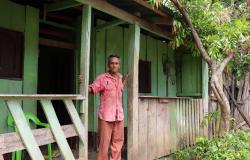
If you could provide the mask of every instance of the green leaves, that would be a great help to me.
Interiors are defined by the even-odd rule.
[[[250,67],[249,59],[250,55],[250,21],[249,23],[250,15],[250,7],[247,8],[246,1],[241,0],[237,1],[219,0],[179,0],[183,6],[187,9],[189,16],[192,22],[202,41],[202,43],[212,60],[219,62],[221,62],[228,56],[226,51],[229,49],[232,49],[234,54],[233,64],[227,66],[234,68],[228,69],[233,71],[239,79]],[[190,28],[185,24],[183,20],[176,18],[173,24],[173,29],[175,36],[174,40],[170,42],[170,46],[175,49],[183,45],[187,46],[195,55],[199,54],[199,50],[197,48],[194,44],[190,30]],[[161,4],[165,5],[173,10],[175,17],[180,17],[181,15],[176,8],[173,7],[172,3],[168,0],[148,0],[153,4],[157,4],[158,6]]]
[[[203,128],[210,122],[214,120],[218,120],[220,117],[220,113],[217,111],[213,112],[210,112],[206,114],[202,121],[200,125],[201,128]]]
[[[249,160],[250,154],[250,133],[243,131],[239,130],[233,133],[228,133],[223,136],[224,137],[216,138],[210,140],[204,137],[197,138],[197,142],[195,146],[186,149],[181,151],[178,151],[175,155],[175,159],[178,160]]]

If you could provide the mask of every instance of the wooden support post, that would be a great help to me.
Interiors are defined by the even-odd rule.
[[[72,100],[64,100],[64,103],[69,115],[78,134],[80,139],[83,143],[86,141],[86,137],[85,132],[86,129],[81,122],[81,120],[79,116],[78,117],[78,113]]]
[[[129,75],[128,84],[128,132],[128,144],[127,148],[128,150],[128,154],[127,159],[130,160],[137,160],[138,158],[138,68],[139,58],[140,38],[140,27],[136,24],[131,24],[129,28],[129,36],[128,63],[129,61],[128,67],[129,65],[128,71]]]
[[[208,70],[208,65],[203,59],[202,61],[202,98],[208,99],[208,85],[209,77],[208,73],[209,75]]]
[[[39,48],[38,50],[39,44],[39,10],[33,7],[27,5],[26,8],[26,15],[25,13],[26,19],[25,23],[24,44],[24,48],[23,79],[23,94],[33,94],[37,93],[37,75],[38,67],[37,69],[38,63],[38,54]],[[31,112],[35,114],[36,112],[36,102],[35,100],[29,101],[24,100],[23,102],[23,106],[24,112]]]
[[[208,97],[209,99],[208,87],[209,75],[208,70],[209,72],[208,65],[203,59],[202,61],[202,95],[203,101],[202,99],[204,116],[209,112],[209,104],[208,104],[209,102]],[[208,137],[210,133],[208,132],[210,132],[209,127],[209,125],[203,128],[204,130],[204,136],[207,136]]]
[[[85,128],[86,128],[85,133],[86,137],[88,134],[88,94],[89,74],[89,65],[90,53],[90,49],[91,21],[91,17],[92,13],[91,6],[86,4],[87,5],[83,5],[82,16],[82,21],[81,38],[81,42],[80,61],[80,73],[84,78],[83,82],[80,86],[80,93],[86,98],[80,105],[80,116]],[[79,160],[87,160],[88,158],[88,139],[87,137],[84,143],[80,142],[79,143]]]

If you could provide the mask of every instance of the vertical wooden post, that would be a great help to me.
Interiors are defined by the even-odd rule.
[[[205,114],[209,112],[209,104],[208,104],[209,102],[208,97],[209,99],[208,87],[209,75],[208,70],[209,72],[208,65],[203,59],[202,61],[202,95],[203,101],[202,99],[203,105],[203,116],[205,116]],[[207,127],[206,125],[204,128],[204,134],[205,136],[209,136],[210,134],[210,130],[209,124],[210,125],[209,123]]]
[[[203,59],[202,62],[202,98],[206,98],[207,100],[208,96],[209,93],[208,92],[208,82],[209,78],[208,75],[209,77],[208,72],[208,65]]]
[[[82,160],[87,160],[88,158],[88,131],[88,94],[89,74],[89,65],[90,53],[90,49],[91,21],[91,17],[92,13],[90,5],[83,5],[82,16],[82,20],[81,39],[81,43],[80,62],[80,74],[83,75],[84,79],[83,83],[80,86],[80,93],[86,98],[80,105],[80,116],[85,128],[86,128],[85,133],[86,138],[84,143],[80,142],[79,143],[79,159]]]
[[[136,24],[131,24],[129,27],[129,38],[128,59],[128,67],[129,65],[128,72],[129,76],[128,81],[128,102],[127,100],[128,106],[128,144],[127,148],[128,150],[127,154],[127,159],[130,160],[136,160],[139,158],[138,155],[138,70],[139,58],[140,38],[140,27]]]
[[[26,94],[33,94],[37,93],[37,87],[38,59],[38,53],[39,41],[38,43],[39,35],[39,10],[35,8],[30,6],[25,6],[26,15],[24,39],[24,56],[23,77],[23,93]],[[29,112],[36,113],[36,101],[34,100],[24,100],[23,103],[23,108],[25,112]]]

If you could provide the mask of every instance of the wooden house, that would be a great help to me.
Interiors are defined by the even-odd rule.
[[[30,158],[36,160],[43,160],[44,157],[39,147],[51,143],[56,143],[65,160],[80,159],[88,159],[88,150],[96,147],[97,114],[99,103],[98,96],[88,95],[87,86],[100,74],[107,71],[106,58],[109,54],[117,54],[122,58],[121,74],[129,73],[129,79],[128,84],[123,94],[123,100],[125,116],[127,160],[150,160],[170,154],[177,150],[194,144],[195,138],[201,135],[208,135],[208,127],[200,128],[199,124],[208,110],[208,68],[206,64],[200,57],[194,56],[184,47],[174,52],[167,44],[172,40],[172,12],[166,7],[154,8],[143,0],[42,0],[38,1],[32,0],[0,0],[0,119],[0,159],[8,159],[7,154],[19,150],[26,150]],[[27,122],[26,113],[34,113],[41,121],[49,123],[50,128],[42,128]],[[84,75],[84,83],[80,85],[77,79],[79,74]],[[14,127],[8,124],[8,119],[11,115],[15,121]],[[75,145],[80,154],[74,155],[72,151]],[[66,138],[72,139],[67,141]]]

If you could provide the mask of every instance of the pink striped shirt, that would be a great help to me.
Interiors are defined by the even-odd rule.
[[[92,90],[92,94],[100,93],[100,105],[98,115],[99,118],[106,121],[122,121],[124,118],[124,116],[122,104],[122,93],[123,89],[122,76],[119,72],[117,77],[118,78],[116,78],[109,73],[104,73],[100,75],[99,75],[93,83],[89,86]]]

